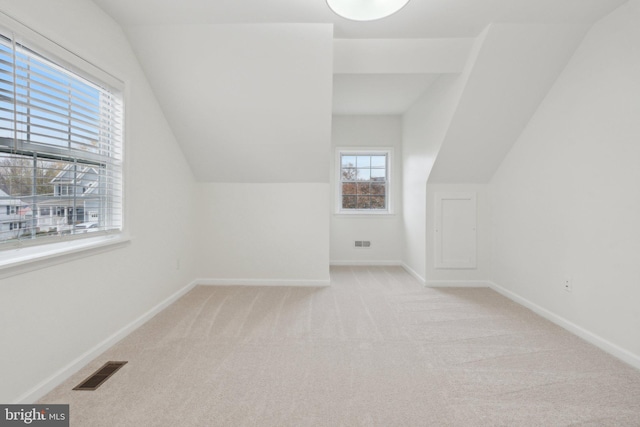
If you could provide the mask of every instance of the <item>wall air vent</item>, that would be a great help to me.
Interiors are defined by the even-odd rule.
[[[82,390],[91,391],[95,390],[123,366],[128,362],[125,361],[109,361],[77,386],[72,389],[75,390]]]
[[[371,242],[369,241],[355,241],[354,247],[357,248],[367,248],[371,247]]]

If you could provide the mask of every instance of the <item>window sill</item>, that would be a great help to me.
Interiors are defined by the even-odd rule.
[[[336,212],[333,214],[335,217],[352,218],[372,218],[389,217],[393,217],[397,215],[393,212],[383,211],[375,212],[361,211],[341,212]]]
[[[32,246],[15,249],[9,249],[0,252],[0,279],[16,275],[93,255],[122,247],[130,243],[131,238],[122,234],[105,236]]]

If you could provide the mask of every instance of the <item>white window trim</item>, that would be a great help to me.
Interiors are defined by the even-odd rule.
[[[75,239],[66,239],[62,241],[50,240],[33,244],[26,241],[24,245],[20,245],[0,250],[0,279],[101,253],[128,245],[132,239],[127,228],[129,207],[126,201],[126,182],[128,167],[127,145],[123,143],[122,152],[122,178],[125,183],[121,188],[122,218],[121,230],[117,232],[104,232],[96,233],[90,237],[79,236]],[[97,79],[121,92],[123,103],[123,140],[127,141],[127,111],[126,106],[129,92],[129,88],[122,79],[117,78],[112,74],[31,28],[4,12],[0,10],[0,28],[19,35],[21,41],[26,42],[32,47],[50,53],[59,65],[68,66],[77,74],[90,80]]]
[[[392,147],[336,147],[335,152],[334,172],[335,181],[333,187],[335,195],[334,204],[334,214],[337,215],[368,217],[375,216],[385,216],[394,215],[393,190],[393,173],[394,151]],[[365,209],[342,209],[341,178],[341,154],[361,154],[363,153],[372,154],[382,154],[387,155],[387,174],[386,187],[387,209],[383,210]]]

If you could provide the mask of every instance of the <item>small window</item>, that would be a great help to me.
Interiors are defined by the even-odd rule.
[[[338,168],[339,172],[338,187],[338,213],[390,213],[390,196],[389,192],[390,172],[390,160],[391,154],[390,150],[355,151],[347,150],[338,150]]]

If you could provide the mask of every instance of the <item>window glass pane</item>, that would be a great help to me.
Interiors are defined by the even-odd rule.
[[[361,182],[357,183],[357,194],[360,195],[366,195],[370,194],[370,183],[368,182]]]
[[[31,195],[33,179],[32,174],[32,167],[33,161],[31,157],[10,154],[6,153],[0,153],[0,190],[6,194],[0,194],[3,197],[9,197],[16,202],[24,196]]]
[[[386,193],[386,188],[384,184],[371,183],[371,194],[378,195],[385,195]]]
[[[343,168],[348,167],[355,167],[356,165],[356,156],[341,155],[341,165]]]
[[[48,161],[37,160],[36,179],[36,194],[40,196],[54,196],[56,192],[55,185],[56,184],[55,179],[58,175],[62,173],[67,163],[60,161]]]
[[[387,199],[383,196],[372,196],[371,199],[371,209],[385,209],[386,207],[385,200]]]
[[[369,209],[370,207],[370,197],[368,196],[358,196],[357,199],[357,203],[356,208],[359,209]]]
[[[342,208],[345,209],[354,209],[356,208],[356,204],[357,198],[356,196],[343,196],[342,199]]]
[[[358,168],[362,168],[364,167],[369,168],[371,165],[371,156],[357,156],[357,166]]]
[[[356,179],[356,169],[352,169],[350,168],[348,169],[342,169],[342,173],[341,180],[344,181],[355,181]]]
[[[371,156],[371,167],[378,167],[385,168],[386,166],[386,156]]]
[[[362,181],[369,181],[371,178],[371,170],[369,169],[357,169],[357,180]]]
[[[371,179],[375,181],[384,181],[386,176],[386,170],[384,169],[371,169]]]
[[[343,183],[342,186],[342,194],[345,195],[353,195],[357,194],[356,191],[356,183]]]

